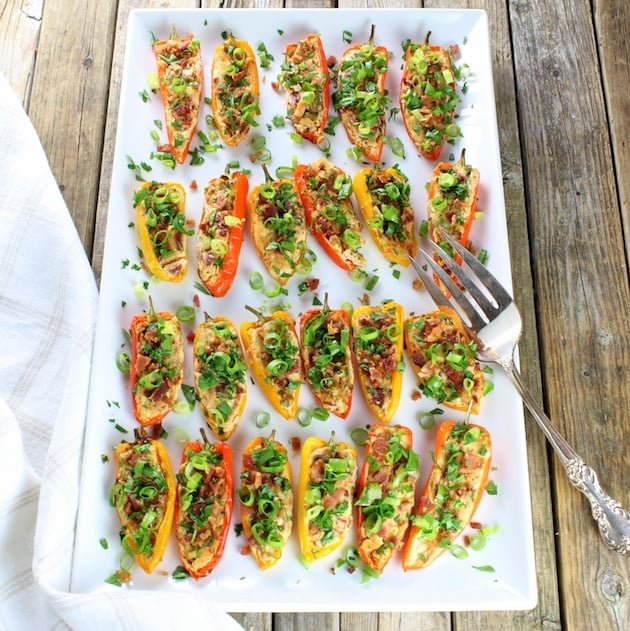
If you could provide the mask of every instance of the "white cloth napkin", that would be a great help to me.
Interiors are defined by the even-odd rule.
[[[233,618],[192,594],[154,592],[126,589],[96,594],[69,594],[86,407],[97,299],[95,279],[68,210],[60,194],[37,135],[9,84],[0,74],[0,336],[0,574],[0,629],[106,629],[185,629],[196,628],[229,631],[242,629]]]

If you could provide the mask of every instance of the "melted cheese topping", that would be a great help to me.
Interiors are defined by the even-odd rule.
[[[456,314],[448,310],[438,310],[427,314],[409,317],[405,321],[405,347],[412,366],[418,378],[420,391],[426,396],[434,398],[439,403],[454,409],[466,410],[470,407],[472,413],[476,415],[484,390],[484,375],[479,364],[475,359],[476,345],[466,332]]]

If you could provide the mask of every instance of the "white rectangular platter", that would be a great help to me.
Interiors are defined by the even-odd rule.
[[[121,589],[104,582],[120,566],[119,522],[107,499],[115,477],[112,450],[122,439],[132,440],[134,426],[128,378],[116,368],[115,356],[127,347],[124,334],[134,315],[147,309],[149,295],[159,311],[200,302],[194,322],[183,323],[185,336],[203,321],[203,312],[226,316],[238,325],[253,318],[244,305],[268,309],[275,301],[248,286],[250,272],[261,272],[267,289],[274,285],[255,253],[248,233],[245,238],[239,270],[232,290],[224,298],[212,298],[195,288],[194,236],[189,243],[189,271],[184,283],[156,283],[140,267],[132,201],[138,182],[127,161],[148,162],[153,169],[144,178],[180,182],[188,189],[186,216],[196,224],[200,217],[205,182],[223,173],[228,162],[236,160],[249,172],[250,189],[265,180],[261,165],[250,162],[250,141],[234,149],[222,148],[204,155],[203,165],[179,165],[172,171],[149,157],[156,150],[155,121],[164,119],[160,99],[148,89],[148,77],[157,70],[150,41],[167,38],[174,26],[180,36],[191,32],[200,41],[206,80],[204,95],[209,96],[210,63],[225,30],[250,42],[255,51],[262,43],[274,59],[269,68],[261,68],[260,124],[249,137],[264,136],[271,154],[270,173],[280,166],[310,162],[323,155],[317,147],[291,139],[292,127],[274,127],[273,117],[284,114],[284,97],[275,85],[286,46],[315,31],[321,35],[328,58],[339,58],[346,46],[367,41],[372,23],[376,25],[375,44],[386,46],[392,54],[386,83],[395,108],[403,60],[402,41],[423,41],[429,30],[434,44],[459,46],[458,64],[467,64],[470,72],[458,111],[463,137],[443,149],[441,160],[455,160],[465,146],[467,161],[482,173],[478,208],[484,211],[470,234],[475,247],[489,252],[488,267],[510,288],[511,278],[487,21],[483,11],[417,10],[204,10],[137,10],[130,13],[115,149],[105,156],[113,165],[94,360],[87,420],[72,590],[80,593]],[[149,576],[135,566],[132,584],[122,589],[189,590],[230,611],[408,611],[530,609],[536,604],[536,591],[527,462],[521,401],[502,373],[490,376],[495,386],[471,420],[489,428],[493,441],[493,479],[499,493],[484,496],[474,520],[501,530],[490,538],[485,548],[460,561],[447,552],[425,570],[403,573],[399,556],[393,559],[379,578],[362,582],[360,572],[331,571],[346,548],[357,545],[353,532],[340,550],[306,568],[300,563],[296,529],[280,561],[272,568],[261,572],[251,556],[241,553],[246,541],[233,530],[241,518],[236,504],[224,558],[207,579],[175,581],[171,574],[180,563],[173,537],[159,569]],[[401,302],[407,313],[431,311],[434,307],[426,291],[414,289],[411,269],[391,267],[382,257],[366,233],[367,271],[380,279],[370,292],[329,261],[312,237],[308,244],[318,257],[311,274],[321,280],[316,295],[336,309],[347,301],[357,306],[366,292],[372,305],[389,298]],[[296,482],[300,454],[291,449],[291,439],[317,435],[326,439],[334,429],[338,440],[351,441],[350,430],[374,421],[357,390],[348,419],[313,420],[307,428],[274,414],[268,428],[257,430],[254,419],[259,411],[272,411],[257,385],[250,381],[247,407],[238,429],[229,441],[235,453],[234,474],[237,485],[242,449],[253,438],[273,430],[289,451]],[[426,186],[435,165],[418,156],[407,137],[398,114],[389,119],[387,137],[403,141],[404,158],[386,146],[381,160],[388,166],[397,164],[408,177],[418,227],[426,215]],[[393,421],[410,426],[421,465],[420,489],[430,468],[436,428],[422,430],[417,419],[437,406],[435,401],[411,396],[418,389],[412,370],[407,365],[401,402]],[[188,414],[169,413],[163,424],[168,434],[166,442],[174,467],[180,462],[182,446],[174,437],[183,431],[195,441],[205,423],[198,405]],[[340,125],[331,139],[330,160],[351,175],[364,165],[348,156],[349,143]],[[295,318],[313,305],[313,293],[298,294],[299,277],[289,281],[286,299]],[[301,392],[300,407],[311,409],[316,405],[306,385]],[[198,128],[208,133],[209,105],[204,103]],[[185,383],[192,384],[191,348],[188,344]],[[463,420],[463,414],[445,409],[441,419]]]

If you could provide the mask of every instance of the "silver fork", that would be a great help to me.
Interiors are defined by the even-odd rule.
[[[549,441],[560,460],[572,485],[586,496],[590,504],[593,517],[597,523],[602,539],[609,548],[626,556],[630,556],[630,513],[623,509],[620,503],[604,492],[593,469],[585,463],[554,426],[542,408],[525,386],[514,362],[514,354],[522,329],[521,316],[512,298],[502,285],[474,255],[447,234],[441,233],[444,238],[476,277],[477,281],[440,246],[432,242],[435,252],[452,272],[462,286],[457,284],[446,270],[425,250],[419,249],[426,262],[424,266],[410,256],[412,265],[424,284],[436,305],[454,308],[469,322],[465,325],[469,333],[477,343],[477,357],[480,361],[496,364],[503,369]],[[451,295],[449,300],[434,281],[427,267],[434,273]]]

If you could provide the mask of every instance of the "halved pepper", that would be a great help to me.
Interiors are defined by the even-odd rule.
[[[199,277],[208,291],[215,297],[222,297],[227,294],[232,285],[238,269],[241,249],[243,242],[249,184],[247,177],[241,172],[234,172],[210,180],[204,190],[204,206],[197,234],[197,242],[195,250]]]
[[[380,573],[398,550],[402,547],[409,524],[409,518],[413,510],[415,487],[419,473],[419,462],[417,454],[413,450],[413,439],[411,430],[405,426],[375,424],[369,431],[366,444],[365,459],[362,466],[357,491],[357,529],[359,546],[358,551],[362,560],[374,571]]]
[[[294,500],[290,467],[286,449],[276,440],[273,432],[269,437],[257,437],[248,444],[243,452],[240,478],[241,484],[237,492],[241,513],[243,532],[247,540],[250,552],[261,569],[265,570],[276,564],[282,555],[282,551],[292,533]]]
[[[180,39],[173,27],[169,39],[154,41],[153,46],[157,61],[158,86],[164,108],[166,128],[169,142],[169,150],[179,164],[183,163],[188,155],[189,147],[196,131],[202,95],[203,74],[201,56],[200,42],[190,34]]]
[[[439,46],[429,44],[430,31],[423,43],[410,43],[405,49],[405,63],[401,79],[399,95],[400,112],[408,135],[422,156],[432,161],[438,158],[445,142],[453,143],[455,137],[461,136],[461,130],[453,121],[455,110],[461,100],[456,91],[456,79],[449,50]]]
[[[155,312],[152,302],[149,312],[136,315],[132,320],[130,327],[131,344],[130,383],[133,410],[136,420],[143,426],[156,425],[174,408],[183,380],[184,360],[184,343],[180,323],[176,316],[170,312]]]
[[[175,513],[175,532],[179,553],[183,566],[190,576],[197,579],[207,576],[216,566],[222,558],[230,526],[233,508],[233,458],[231,449],[226,442],[210,443],[204,437],[203,441],[189,442],[184,448],[181,462],[177,475],[177,499]]]
[[[300,319],[300,343],[305,379],[311,388],[318,403],[325,409],[341,418],[346,418],[350,412],[354,386],[354,370],[352,362],[352,353],[351,330],[348,312],[342,309],[329,309],[327,295],[323,309],[314,308],[304,312]]]
[[[324,141],[324,131],[328,118],[330,91],[330,80],[327,60],[320,35],[310,34],[299,42],[290,44],[286,47],[285,56],[278,79],[279,84],[286,90],[285,100],[287,115],[297,133],[314,144]]]
[[[121,523],[121,542],[124,550],[132,555],[140,567],[147,573],[152,573],[162,559],[170,534],[173,520],[176,492],[176,485],[167,451],[160,441],[150,439],[145,432],[136,432],[135,442],[120,442],[115,451],[116,479],[109,496],[110,503],[115,509]]]
[[[235,38],[232,33],[227,33],[225,41],[215,48],[212,66],[212,80],[211,99],[213,116],[216,128],[227,146],[234,147],[246,138],[252,126],[259,126],[256,117],[260,112],[259,105],[259,80],[255,54],[247,41]]]
[[[418,378],[420,392],[426,396],[434,398],[437,402],[453,409],[468,410],[474,415],[478,412],[480,401],[484,394],[485,379],[479,363],[476,359],[477,344],[466,331],[457,312],[451,308],[441,307],[435,311],[407,317],[405,321],[405,348],[412,366]]]
[[[476,213],[480,176],[477,169],[466,163],[464,148],[459,159],[455,164],[439,162],[436,166],[429,184],[427,209],[429,234],[432,239],[448,252],[452,252],[452,248],[443,238],[439,231],[445,231],[465,247],[469,247],[469,236]],[[441,258],[436,254],[435,259],[441,266],[446,267]],[[455,258],[459,263],[460,257],[456,254]]]
[[[359,170],[354,176],[354,189],[363,217],[373,241],[386,259],[390,262],[405,266],[409,266],[409,256],[415,256],[417,251],[416,234],[413,209],[410,204],[410,188],[407,177],[395,166],[387,169],[367,168]]]
[[[385,82],[389,61],[389,51],[384,46],[375,46],[374,41],[375,26],[373,24],[368,42],[348,47],[341,55],[337,77],[337,88],[333,95],[333,104],[338,113],[349,140],[361,153],[364,158],[371,161],[380,161],[386,135],[387,110],[390,100],[385,89]]]
[[[259,318],[254,322],[242,322],[240,330],[247,359],[253,374],[266,397],[274,408],[284,417],[288,419],[295,418],[298,410],[299,395],[303,378],[298,338],[293,317],[287,312],[277,311],[268,316],[264,316],[250,307],[246,307]]]
[[[193,235],[194,231],[186,227],[186,191],[179,183],[171,182],[161,183],[152,181],[143,183],[134,193],[133,205],[136,210],[136,222],[140,247],[144,264],[149,272],[162,281],[181,282],[186,275],[188,266],[187,257],[186,237]]]
[[[308,566],[314,561],[328,555],[341,545],[353,524],[353,503],[358,468],[356,452],[353,447],[345,443],[336,441],[333,431],[329,442],[314,436],[307,439],[302,446],[296,510],[296,519],[303,562]]]
[[[308,227],[332,261],[341,268],[349,271],[366,265],[366,261],[360,249],[365,243],[361,224],[355,212],[351,199],[353,190],[352,179],[342,169],[323,158],[319,158],[309,165],[301,164],[295,168],[294,175],[296,186],[303,206]]]
[[[353,345],[359,383],[366,403],[371,412],[378,421],[384,423],[390,422],[398,407],[400,400],[404,367],[403,356],[403,331],[404,317],[402,304],[389,302],[385,304],[373,306],[363,305],[356,308],[352,315]]]
[[[205,320],[197,328],[193,343],[193,372],[196,391],[205,420],[219,440],[227,440],[237,428],[245,408],[247,397],[247,369],[236,326],[229,320],[223,316],[212,317],[205,313]]]
[[[255,249],[270,275],[283,286],[295,274],[297,266],[303,258],[306,250],[306,221],[304,211],[294,181],[286,179],[273,180],[264,166],[266,182],[250,190],[249,198],[250,230]]]
[[[478,425],[444,420],[438,429],[433,459],[433,465],[411,521],[411,526],[404,550],[403,566],[405,570],[424,568],[445,551],[469,523],[477,508],[486,487],[491,460],[491,437],[486,429]]]

